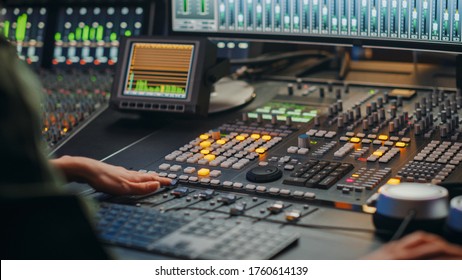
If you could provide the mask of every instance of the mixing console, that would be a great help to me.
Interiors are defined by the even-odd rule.
[[[142,34],[143,27],[143,19],[144,7],[96,7],[92,8],[82,7],[69,7],[60,9],[58,19],[58,26],[57,31],[54,36],[55,41],[53,65],[85,65],[89,64],[93,66],[108,65],[113,65],[118,61],[119,41],[121,36],[134,36]]]
[[[297,85],[289,84],[287,88],[282,87],[275,99],[266,105],[248,113],[243,113],[241,118],[206,132],[164,156],[162,160],[144,169],[157,172],[162,176],[178,179],[181,184],[206,186],[210,188],[283,197],[299,200],[306,199],[319,202],[342,203],[360,211],[371,195],[377,192],[378,187],[388,182],[430,182],[435,184],[460,177],[458,170],[462,155],[460,137],[460,117],[462,96],[455,92],[439,90],[409,90],[347,86]]]
[[[112,75],[108,72],[97,72],[90,74],[77,71],[70,73],[63,72],[58,74],[46,71],[41,72],[41,80],[44,86],[44,92],[45,98],[42,104],[43,123],[42,124],[42,137],[52,149],[61,144],[86,123],[92,119],[106,108],[109,100],[112,81]]]
[[[0,8],[0,17],[2,18],[0,22],[0,34],[6,37],[17,49],[19,57],[24,60],[29,64],[38,64],[40,61],[44,44],[46,23],[48,15],[48,10],[44,7],[29,7],[23,8],[18,7],[14,8]]]
[[[104,197],[98,220],[101,238],[107,243],[177,257],[193,259],[265,259],[274,257],[307,233],[306,228],[329,230],[353,231],[368,239],[373,230],[356,221],[367,219],[369,226],[371,217],[362,213],[373,213],[372,201],[381,185],[403,182],[430,182],[435,184],[461,180],[462,143],[460,139],[460,118],[462,97],[459,92],[436,90],[410,90],[353,86],[289,84],[281,87],[274,99],[261,107],[242,113],[240,117],[208,130],[139,171],[158,174],[173,179],[173,186],[161,189],[157,193],[145,196]],[[353,210],[347,213],[357,215],[358,220],[347,218],[342,222],[331,222],[343,216],[343,210]],[[333,211],[327,222],[323,222],[322,216]]]
[[[297,240],[297,234],[268,227],[271,224],[256,223],[258,215],[245,221],[232,221],[224,219],[212,219],[184,213],[171,211],[163,212],[155,209],[104,203],[98,214],[98,225],[102,239],[106,242],[183,258],[194,259],[269,259]],[[207,203],[200,194],[189,197],[189,205],[198,208]],[[234,204],[222,197],[218,205],[209,208],[209,212],[228,213],[220,205]],[[172,190],[173,194],[180,192],[186,191],[186,195],[191,194],[197,191],[183,188],[187,190]],[[266,202],[260,200],[258,204],[249,205],[249,210]],[[167,199],[178,202],[174,195],[167,196]],[[237,203],[229,212],[236,212],[235,208],[239,207]],[[233,200],[239,199],[244,200],[241,196]],[[208,210],[204,208],[203,212]]]

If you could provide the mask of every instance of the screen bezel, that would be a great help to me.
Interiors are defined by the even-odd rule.
[[[381,48],[397,49],[413,51],[440,52],[462,54],[462,41],[459,44],[451,42],[447,43],[443,42],[419,42],[396,39],[376,38],[362,38],[334,37],[310,35],[287,35],[279,34],[269,35],[250,33],[239,33],[239,31],[232,32],[221,32],[177,31],[173,30],[173,1],[167,1],[168,31],[170,35],[181,36],[202,36],[210,38],[229,39],[251,41],[280,42],[286,42],[296,44],[303,44],[324,45],[348,47],[358,47]]]
[[[168,39],[160,37],[151,37],[144,36],[140,37],[126,37],[121,40],[119,59],[117,66],[116,77],[126,77],[130,63],[130,54],[134,43],[154,43],[177,44],[187,44],[194,45],[194,47],[192,55],[189,79],[186,92],[187,92],[187,97],[183,99],[177,98],[169,98],[153,96],[147,96],[125,95],[124,93],[125,79],[120,79],[114,82],[114,87],[113,94],[115,93],[118,98],[122,100],[133,100],[151,102],[156,101],[169,103],[173,102],[181,104],[189,104],[195,100],[194,93],[194,82],[197,78],[198,66],[196,62],[199,57],[200,41],[193,41],[185,42],[184,40]]]

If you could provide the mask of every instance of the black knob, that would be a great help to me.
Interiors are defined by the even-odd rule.
[[[246,177],[249,181],[257,183],[273,182],[281,178],[283,174],[281,170],[277,167],[268,165],[269,166],[259,166],[252,169],[247,172]]]

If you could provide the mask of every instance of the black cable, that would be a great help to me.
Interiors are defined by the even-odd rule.
[[[393,241],[401,238],[404,233],[409,225],[409,224],[415,217],[416,213],[414,210],[410,210],[407,215],[403,220],[398,228],[394,234],[390,241]]]

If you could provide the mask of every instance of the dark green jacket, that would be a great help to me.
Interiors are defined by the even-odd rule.
[[[107,254],[102,248],[94,233],[87,211],[86,203],[77,196],[66,194],[62,186],[63,181],[61,175],[51,167],[45,154],[44,144],[41,140],[40,105],[42,86],[35,76],[23,62],[18,59],[15,49],[4,39],[0,37],[0,193],[0,219],[2,224],[0,248],[1,259],[96,259],[107,258]]]

